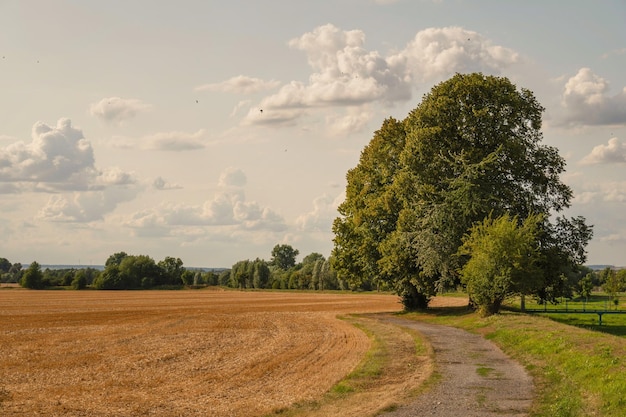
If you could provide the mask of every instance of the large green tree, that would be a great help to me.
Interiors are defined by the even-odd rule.
[[[546,219],[569,206],[573,193],[560,179],[566,164],[556,148],[542,144],[541,119],[543,108],[528,89],[519,89],[506,78],[473,73],[457,75],[435,86],[402,123],[387,119],[362,154],[358,166],[349,172],[346,199],[339,209],[341,216],[334,222],[336,270],[347,279],[379,278],[391,282],[402,296],[406,308],[424,308],[437,290],[459,283],[459,271],[468,257],[456,256],[463,237],[473,225],[488,217],[509,214],[522,222],[533,213],[544,214]],[[555,249],[557,241],[572,246],[561,251],[557,268],[545,259],[555,274],[571,267],[590,237],[590,229],[581,218],[553,226],[545,220],[543,240],[545,247]],[[566,235],[559,235],[557,229]]]

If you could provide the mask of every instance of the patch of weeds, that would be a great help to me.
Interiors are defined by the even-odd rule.
[[[341,395],[339,396],[344,395],[355,391],[354,387],[350,386],[346,381],[341,381],[331,388],[331,392],[334,394]]]
[[[479,393],[477,396],[477,402],[479,406],[479,407],[484,408],[484,407],[486,403],[486,395],[483,393]]]
[[[488,377],[494,369],[494,368],[484,366],[480,365],[477,369],[476,371],[478,375],[479,375],[482,377]]]

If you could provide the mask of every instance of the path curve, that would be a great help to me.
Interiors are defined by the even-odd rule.
[[[533,384],[532,379],[523,367],[506,356],[496,345],[480,336],[463,330],[447,326],[432,324],[385,315],[379,317],[384,321],[421,332],[430,343],[434,351],[435,368],[442,378],[419,396],[415,401],[392,412],[381,414],[385,417],[400,417],[423,416],[446,417],[455,416],[472,417],[505,416],[516,417],[527,416],[532,403],[533,393]]]

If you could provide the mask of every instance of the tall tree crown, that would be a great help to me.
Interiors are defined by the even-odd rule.
[[[542,144],[541,119],[544,109],[528,89],[519,89],[506,78],[473,73],[457,75],[435,86],[401,123],[391,118],[386,120],[363,151],[358,165],[347,173],[346,200],[339,207],[340,215],[333,224],[335,246],[333,252],[334,265],[339,274],[349,280],[381,279],[393,282],[402,294],[417,294],[418,300],[426,300],[438,287],[458,282],[458,272],[464,260],[456,255],[465,233],[475,224],[490,216],[510,215],[521,222],[535,214],[543,214],[545,219],[571,205],[572,190],[559,179],[565,168],[565,161],[555,148]],[[563,259],[577,259],[590,237],[590,229],[581,220],[565,221],[567,227],[557,228],[568,233],[568,239],[546,238],[546,242],[561,241],[572,247],[563,249]],[[546,237],[557,230],[546,225]]]

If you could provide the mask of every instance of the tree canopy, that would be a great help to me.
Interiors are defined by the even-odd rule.
[[[279,269],[286,270],[296,265],[296,258],[299,253],[299,250],[295,249],[291,246],[286,244],[276,244],[272,250],[271,255],[271,264]]]
[[[542,216],[534,215],[527,217],[521,225],[517,218],[506,214],[498,218],[494,219],[490,217],[472,227],[469,233],[464,236],[459,252],[463,255],[469,255],[469,259],[460,270],[461,280],[466,287],[471,299],[485,315],[497,313],[506,297],[514,294],[529,295],[533,288],[541,284],[540,279],[541,275],[538,268],[539,258],[539,242],[538,238],[539,226],[543,221]]]
[[[358,165],[347,173],[346,201],[339,207],[340,216],[333,223],[335,268],[340,277],[350,280],[383,280],[394,285],[407,309],[425,307],[436,291],[459,283],[459,272],[468,258],[457,254],[464,235],[476,224],[491,216],[509,215],[521,222],[533,214],[545,215],[540,236],[542,250],[555,250],[557,240],[561,247],[556,265],[549,265],[549,257],[543,256],[546,282],[584,259],[584,248],[592,233],[582,218],[562,219],[554,225],[549,223],[550,215],[569,207],[573,191],[559,179],[565,168],[565,162],[556,148],[542,144],[541,119],[543,108],[528,89],[519,89],[506,78],[473,73],[457,75],[435,86],[403,122],[388,118],[362,153]]]
[[[33,261],[23,274],[20,283],[22,287],[32,289],[39,289],[43,288],[43,274],[40,265],[35,261]]]

